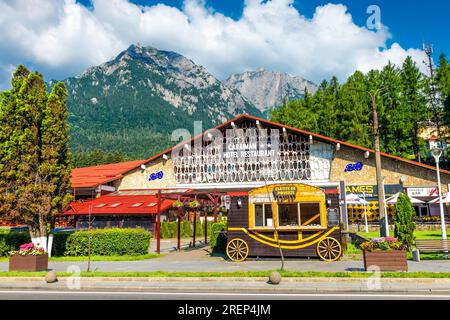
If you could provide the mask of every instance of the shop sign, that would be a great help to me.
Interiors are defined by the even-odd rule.
[[[366,197],[367,198],[377,198],[378,196],[378,190],[377,185],[347,185],[346,188],[346,193],[348,194],[353,193],[358,196],[362,198]],[[398,184],[395,184],[391,185],[386,185],[384,186],[385,190],[385,196],[390,196],[398,192],[402,191],[402,185]]]
[[[357,171],[361,171],[363,167],[363,163],[361,162],[356,162],[358,163],[353,163],[347,164],[344,171],[347,172]]]
[[[297,188],[296,186],[275,186],[273,190],[273,194],[276,201],[281,202],[294,202],[296,196]]]
[[[164,174],[163,173],[162,169],[161,171],[154,173],[153,173],[149,175],[149,179],[147,180],[152,181],[159,179],[162,179]]]
[[[407,191],[408,196],[413,197],[436,197],[438,196],[438,192],[437,187],[425,187],[423,188],[408,188]]]

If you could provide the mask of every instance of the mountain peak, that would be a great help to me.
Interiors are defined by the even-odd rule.
[[[231,75],[225,82],[227,86],[238,91],[252,103],[262,112],[266,112],[271,108],[279,107],[284,99],[290,100],[304,97],[305,87],[311,94],[317,90],[317,86],[310,81],[298,76],[292,76],[286,73],[267,70],[263,68],[259,68],[255,70]]]

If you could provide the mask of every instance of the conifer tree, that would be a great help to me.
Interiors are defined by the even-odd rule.
[[[36,72],[31,74],[24,66],[19,66],[12,79],[12,89],[2,93],[0,104],[0,156],[1,163],[0,178],[0,212],[3,219],[28,225],[33,242],[48,250],[47,245],[48,229],[53,217],[63,209],[71,199],[69,192],[70,185],[71,155],[68,145],[67,114],[66,102],[67,94],[63,84],[59,83],[55,85],[50,95],[48,95],[42,76]]]
[[[394,219],[394,237],[403,243],[407,248],[410,252],[415,239],[414,232],[416,225],[414,221],[415,211],[408,196],[405,194],[401,193],[398,198],[396,208]]]
[[[424,94],[425,89],[423,76],[409,55],[404,62],[400,73],[400,77],[402,85],[401,91],[402,93],[402,102],[405,108],[409,110],[409,112],[405,114],[406,118],[411,124],[411,129],[410,133],[413,139],[413,148],[415,157],[417,161],[421,161],[419,138],[420,129],[424,126],[425,122],[429,117],[430,113],[426,102],[426,98]]]

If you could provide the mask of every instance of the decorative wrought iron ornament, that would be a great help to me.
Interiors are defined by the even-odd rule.
[[[312,145],[310,140],[299,135],[287,133],[281,134],[278,129],[259,129],[251,125],[244,128],[226,129],[226,136],[216,134],[214,139],[205,139],[200,143],[196,143],[192,146],[181,147],[172,154],[175,178],[178,184],[240,182],[273,181],[312,180],[319,180],[328,179],[332,154],[332,147],[327,144],[316,142]]]

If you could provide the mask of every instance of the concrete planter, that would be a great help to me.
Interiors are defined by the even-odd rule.
[[[377,250],[372,252],[366,251],[363,252],[364,262],[364,267],[366,271],[370,270],[389,271],[408,271],[408,266],[407,262],[406,251],[402,250]]]
[[[35,255],[37,256],[29,255],[23,256],[19,255],[11,256],[9,259],[9,271],[31,271],[29,272],[38,271],[46,271],[48,268],[48,253],[43,255]]]

